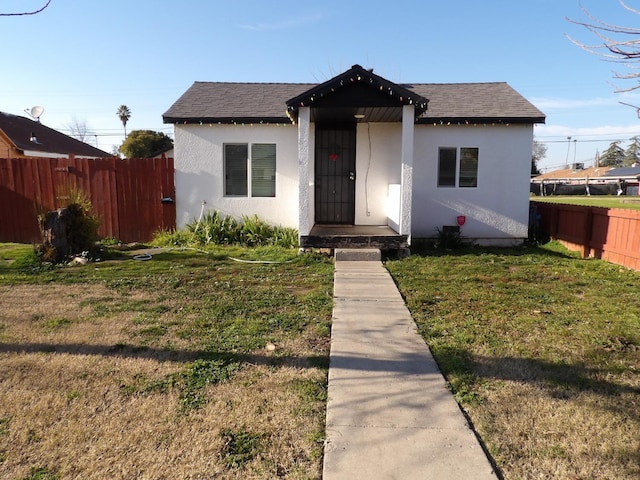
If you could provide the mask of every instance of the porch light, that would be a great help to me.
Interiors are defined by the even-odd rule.
[[[358,119],[362,119],[366,117],[365,116],[364,114],[356,114],[355,113],[354,118]]]

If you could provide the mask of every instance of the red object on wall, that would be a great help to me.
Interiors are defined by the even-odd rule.
[[[466,222],[466,216],[460,215],[461,216],[457,216],[457,222],[458,226],[463,226]]]

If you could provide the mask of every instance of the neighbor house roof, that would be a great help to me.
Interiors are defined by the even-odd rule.
[[[573,180],[589,178],[597,178],[606,175],[614,167],[589,167],[591,168],[579,169],[573,169],[569,168],[561,169],[545,173],[532,178],[532,181],[537,182],[552,180]]]
[[[14,145],[16,150],[56,154],[73,155],[85,157],[110,157],[110,154],[92,146],[28,118],[0,112],[0,132]]]
[[[623,167],[611,169],[604,175],[614,177],[636,177],[640,176],[640,167],[636,166],[630,166],[628,167]]]
[[[388,93],[401,104],[415,104],[419,123],[453,122],[534,123],[544,123],[545,115],[506,83],[414,84],[394,84],[355,64],[349,71],[321,84],[297,83],[250,83],[196,82],[163,114],[163,122],[168,123],[273,123],[290,122],[289,114],[302,104],[307,105],[321,94],[328,95],[351,83],[351,77],[365,85],[381,89]]]

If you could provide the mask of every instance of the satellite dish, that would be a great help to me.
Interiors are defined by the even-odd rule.
[[[31,116],[38,121],[39,121],[40,117],[44,112],[44,107],[40,106],[35,106],[31,108],[30,113]]]

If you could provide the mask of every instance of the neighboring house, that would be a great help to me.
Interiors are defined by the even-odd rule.
[[[583,168],[583,163],[577,163],[568,168],[557,170],[539,175],[531,179],[531,193],[542,196],[555,195],[639,195],[640,166],[635,166],[615,168],[610,166]]]
[[[172,145],[171,147],[163,149],[163,150],[155,152],[151,155],[150,154],[150,158],[155,158],[159,159],[164,157],[167,158],[173,158],[174,156],[174,149]]]
[[[436,236],[442,227],[461,225],[461,235],[484,244],[514,244],[528,237],[529,186],[534,123],[544,123],[545,115],[506,83],[429,84],[396,84],[355,64],[351,69],[321,84],[304,84],[195,82],[163,115],[164,122],[174,124],[175,148],[177,227],[181,227],[198,217],[203,206],[237,217],[255,214],[271,223],[298,228],[302,246],[316,246],[313,241],[324,226],[384,227],[408,240]]]
[[[618,188],[618,192],[621,194],[630,195],[640,195],[640,165],[634,163],[632,166],[626,167],[615,168],[608,170],[602,178],[611,181],[615,181]]]
[[[6,113],[0,111],[0,157],[7,158],[42,157],[52,158],[73,156],[91,158],[113,156],[108,153],[48,127],[34,120]]]

